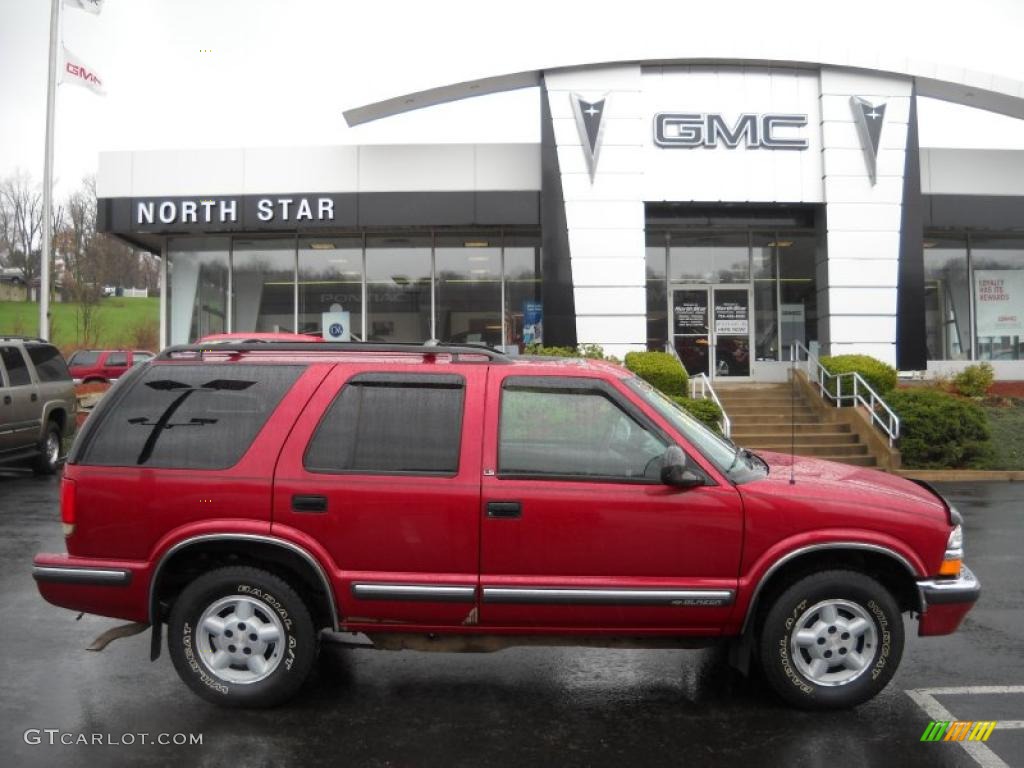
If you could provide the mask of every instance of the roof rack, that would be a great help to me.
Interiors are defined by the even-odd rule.
[[[203,352],[232,353],[263,351],[273,351],[315,353],[333,352],[370,353],[400,353],[426,355],[446,354],[455,357],[466,355],[482,356],[493,362],[509,362],[510,358],[504,353],[492,347],[482,345],[462,344],[405,343],[399,342],[386,343],[366,342],[321,342],[317,343],[263,340],[243,340],[239,342],[219,342],[215,344],[192,344],[169,347],[160,352],[156,359],[161,360],[181,359],[192,355],[202,360]]]
[[[15,341],[34,342],[49,343],[45,339],[38,337],[20,335],[0,334],[0,340],[7,341]]]

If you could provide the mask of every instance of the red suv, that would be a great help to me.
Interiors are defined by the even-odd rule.
[[[964,565],[960,514],[929,487],[872,470],[738,448],[702,426],[653,388],[621,367],[606,362],[508,357],[487,348],[377,344],[244,343],[172,348],[120,380],[93,413],[74,444],[62,483],[60,507],[69,554],[37,554],[33,571],[43,598],[61,607],[152,624],[155,659],[165,622],[172,661],[183,680],[201,697],[227,705],[268,706],[294,694],[312,669],[321,629],[365,633],[379,649],[490,650],[522,644],[697,647],[727,641],[734,664],[745,670],[755,656],[778,695],[800,708],[839,708],[862,703],[883,688],[894,674],[904,648],[903,612],[917,614],[919,635],[953,633],[980,593],[978,582]]]
[[[135,365],[147,362],[155,357],[154,353],[141,350],[80,350],[72,354],[67,363],[75,384],[97,382],[106,382],[115,380]]]

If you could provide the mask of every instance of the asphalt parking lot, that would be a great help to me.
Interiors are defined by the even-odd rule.
[[[62,551],[55,479],[0,470],[0,648],[0,765],[22,766],[277,765],[387,766],[822,765],[837,766],[1024,766],[1024,592],[1020,584],[1021,546],[1024,541],[1024,484],[951,484],[941,487],[965,515],[968,563],[983,582],[983,596],[958,633],[946,638],[918,638],[912,625],[900,671],[881,696],[854,711],[835,713],[797,712],[783,707],[761,683],[734,674],[719,651],[625,651],[558,649],[516,649],[481,655],[373,652],[325,646],[317,678],[289,708],[254,712],[222,710],[195,697],[179,681],[166,654],[155,663],[148,662],[149,634],[117,641],[100,654],[84,650],[98,634],[120,622],[76,615],[42,602],[29,573],[35,551]],[[930,719],[993,720],[999,721],[987,744],[923,743],[919,740]],[[202,734],[202,746],[141,744],[139,734]],[[59,744],[98,734],[112,744]]]

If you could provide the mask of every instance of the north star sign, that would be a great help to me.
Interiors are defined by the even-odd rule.
[[[792,133],[808,124],[807,114],[757,113],[742,113],[734,123],[729,121],[720,113],[690,113],[674,112],[656,114],[654,121],[654,139],[657,146],[665,148],[711,148],[721,145],[732,150],[742,145],[751,149],[790,149],[803,150],[808,148],[808,139]]]
[[[174,200],[138,200],[135,204],[135,224],[140,226],[159,224],[228,224],[240,222],[240,207],[238,199],[220,199],[198,198]],[[260,223],[273,223],[334,222],[335,202],[332,197],[291,197],[262,197],[255,200],[255,216]]]

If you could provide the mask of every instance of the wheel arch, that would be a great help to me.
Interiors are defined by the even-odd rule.
[[[746,635],[750,629],[757,627],[772,599],[790,584],[806,575],[823,570],[850,569],[875,578],[892,594],[901,611],[922,611],[924,607],[917,584],[918,574],[909,560],[898,552],[883,546],[859,542],[836,542],[811,545],[795,549],[777,560],[764,572],[753,591],[745,613],[741,634]]]
[[[235,564],[254,566],[272,572],[298,587],[304,587],[302,593],[312,598],[305,598],[316,626],[339,630],[339,621],[333,587],[324,568],[314,555],[293,542],[267,535],[239,533],[197,535],[178,542],[165,551],[154,568],[149,591],[149,621],[155,626],[162,622],[170,604],[190,580],[214,564],[218,567]]]

